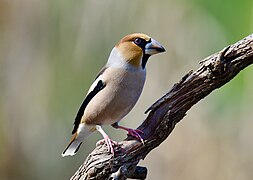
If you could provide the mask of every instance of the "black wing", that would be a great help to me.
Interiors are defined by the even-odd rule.
[[[74,123],[74,128],[72,132],[73,135],[77,130],[80,123],[86,107],[92,98],[100,91],[105,87],[105,83],[100,80],[99,80],[95,88],[87,95],[79,109],[76,116]]]

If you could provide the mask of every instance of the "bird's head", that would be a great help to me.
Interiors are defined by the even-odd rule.
[[[152,38],[144,34],[138,33],[134,33],[123,37],[115,47],[120,54],[127,63],[135,67],[141,67],[144,69],[148,59],[150,56],[159,53],[164,52],[165,50],[162,45]]]

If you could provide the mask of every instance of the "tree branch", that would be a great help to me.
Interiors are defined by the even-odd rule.
[[[142,124],[137,128],[145,132],[142,136],[145,141],[145,145],[131,137],[129,137],[123,141],[119,142],[119,145],[115,149],[115,158],[108,151],[106,145],[98,145],[88,157],[72,177],[71,180],[88,179],[127,179],[125,178],[146,179],[147,169],[142,167],[137,166],[140,160],[145,158],[150,151],[160,145],[170,134],[178,122],[185,116],[187,111],[195,104],[214,90],[224,85],[237,75],[243,69],[253,63],[253,34],[234,44],[225,48],[219,52],[212,55],[206,58],[200,62],[200,67],[195,71],[191,71],[187,74],[176,84],[172,88],[169,92],[154,103],[145,113],[149,112],[148,116]]]

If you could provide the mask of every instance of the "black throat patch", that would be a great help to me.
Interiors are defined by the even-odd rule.
[[[142,58],[142,64],[141,65],[143,69],[144,69],[146,65],[148,60],[151,55],[147,54],[144,53],[145,51],[142,53],[144,54]]]

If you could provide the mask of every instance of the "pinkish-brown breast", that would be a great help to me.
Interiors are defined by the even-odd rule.
[[[130,71],[119,68],[115,68],[109,67],[106,71],[101,78],[106,84],[105,88],[98,93],[89,103],[86,108],[81,122],[88,124],[112,124],[121,120],[125,115],[129,113],[136,103],[142,91],[144,84],[146,76],[146,71],[141,69],[134,71]]]

